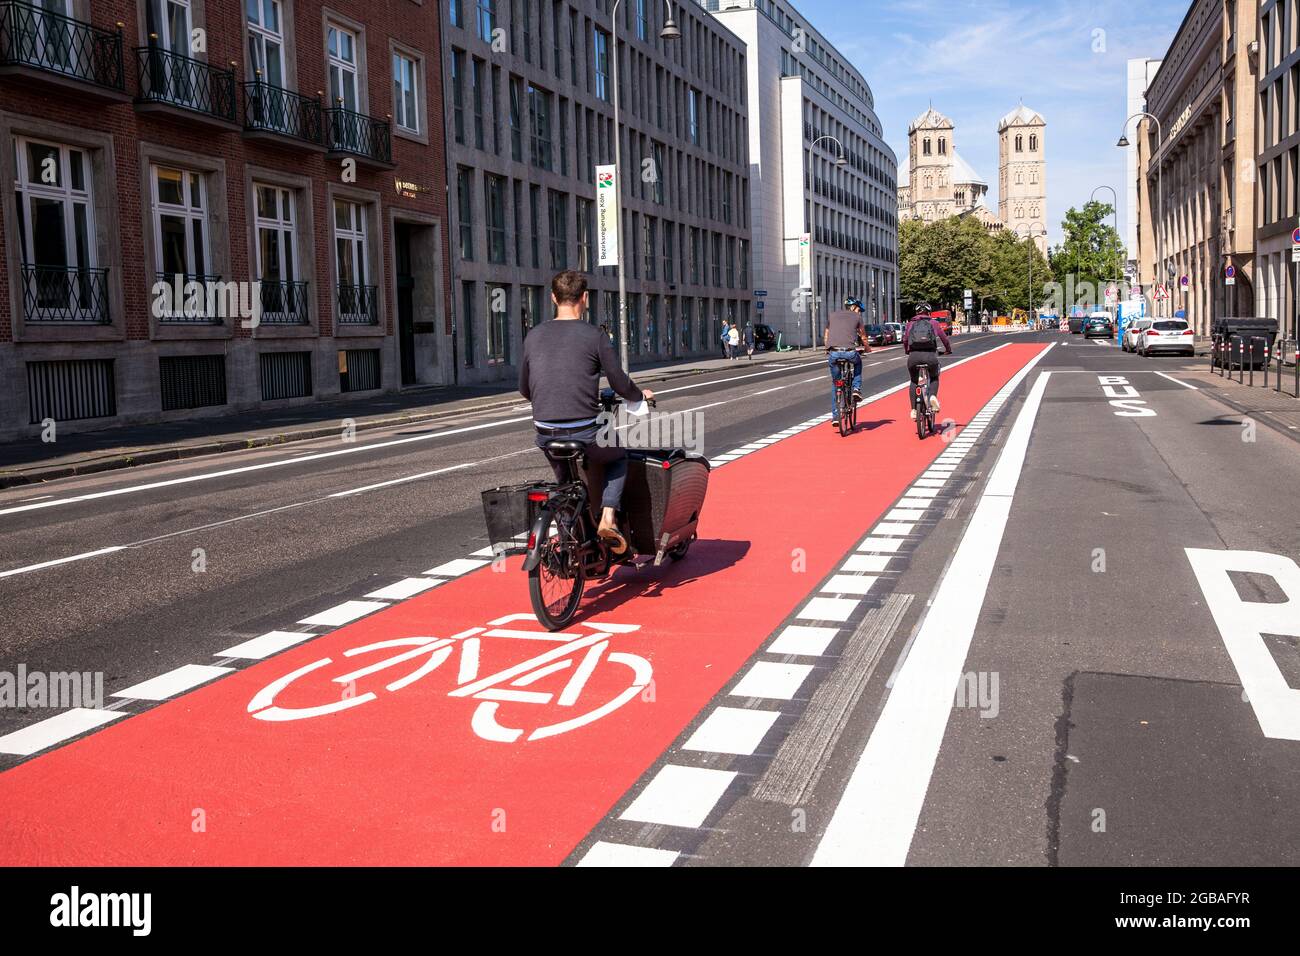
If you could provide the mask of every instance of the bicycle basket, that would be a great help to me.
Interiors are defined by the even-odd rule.
[[[524,550],[526,537],[530,530],[536,514],[537,504],[529,500],[529,494],[549,492],[551,485],[539,482],[532,482],[525,484],[499,487],[483,491],[481,495],[489,540],[493,548],[499,552],[518,552]]]

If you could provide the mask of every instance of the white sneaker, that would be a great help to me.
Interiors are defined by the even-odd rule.
[[[929,400],[930,402],[930,407],[933,413],[938,414],[940,410],[940,404],[937,396],[931,396]]]
[[[910,417],[912,421],[916,421],[917,417],[917,409],[913,406],[910,410]]]

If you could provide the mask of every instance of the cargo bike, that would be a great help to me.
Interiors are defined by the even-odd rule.
[[[489,538],[496,553],[523,553],[532,607],[538,621],[550,631],[561,630],[575,618],[588,580],[605,578],[620,566],[637,564],[639,558],[652,557],[654,566],[685,558],[695,538],[711,472],[708,460],[679,449],[627,449],[628,463],[620,526],[629,546],[622,554],[613,554],[610,542],[597,537],[603,471],[600,465],[586,460],[582,443],[557,438],[546,442],[543,449],[548,458],[563,465],[567,474],[563,482],[539,482],[491,489],[482,493]],[[611,413],[621,401],[608,388],[600,396],[604,410]]]

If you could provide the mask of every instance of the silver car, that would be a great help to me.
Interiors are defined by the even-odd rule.
[[[1136,352],[1143,332],[1151,325],[1152,319],[1140,318],[1134,320],[1126,325],[1122,343],[1122,349],[1127,352]]]

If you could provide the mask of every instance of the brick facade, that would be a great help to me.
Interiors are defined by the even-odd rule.
[[[66,411],[79,403],[42,399],[41,409],[59,408],[60,429],[86,428],[310,401],[337,395],[343,387],[341,350],[364,351],[371,374],[376,350],[380,390],[403,385],[402,349],[408,350],[406,384],[449,381],[449,266],[443,230],[446,199],[438,6],[418,0],[343,0],[330,4],[282,0],[283,86],[328,107],[327,22],[356,33],[357,96],[349,113],[323,113],[315,137],[250,134],[255,104],[289,102],[244,89],[254,75],[243,0],[187,0],[189,27],[202,31],[188,58],[234,74],[212,79],[200,63],[150,53],[146,4],[72,0],[72,18],[109,32],[93,35],[75,22],[43,19],[24,4],[0,3],[1,12],[32,42],[0,51],[0,173],[7,177],[0,223],[0,252],[7,266],[0,274],[0,439],[39,433],[28,364],[111,358],[112,415],[94,401],[94,418]],[[152,197],[152,163],[202,175],[208,275],[239,283],[258,279],[254,183],[283,187],[292,198],[291,249],[294,280],[305,281],[303,324],[266,322],[247,329],[237,316],[218,322],[168,322],[154,316],[154,287],[161,257]],[[72,321],[39,305],[62,300],[53,272],[25,263],[18,232],[21,212],[12,186],[18,173],[16,142],[21,138],[76,148],[89,160],[93,253],[95,302],[102,290],[107,321]],[[163,410],[159,357],[222,355],[226,403]],[[339,323],[334,199],[355,201],[365,228],[357,246],[367,292],[347,299],[375,304],[359,310],[375,321]],[[261,352],[309,352],[310,394],[267,401]],[[393,49],[400,50],[417,64],[419,134],[404,133],[394,121]],[[399,335],[398,234],[405,250],[409,242],[410,334]],[[160,60],[201,79],[192,85],[152,80]],[[77,388],[77,375],[53,367],[42,388]],[[121,31],[122,90],[114,90],[113,35]],[[96,50],[89,73],[77,66],[83,43]],[[318,116],[309,102],[291,115]],[[144,103],[146,85],[163,91]],[[22,162],[32,167],[40,156],[24,153]]]

